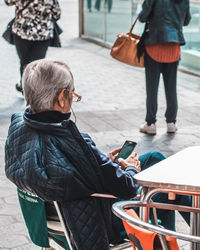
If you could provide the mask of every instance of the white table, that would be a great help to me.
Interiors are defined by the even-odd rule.
[[[193,195],[193,208],[200,208],[200,151],[200,146],[195,146],[193,147],[189,147],[173,155],[149,168],[135,175],[134,178],[136,183],[143,186],[145,191],[143,198],[143,201],[149,201],[153,194],[164,191],[172,195],[176,193]],[[199,214],[194,213],[193,216],[191,232],[194,235],[200,235],[200,218]],[[191,249],[195,250],[200,249],[200,244],[192,243]]]

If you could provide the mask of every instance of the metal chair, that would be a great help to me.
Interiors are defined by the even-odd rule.
[[[142,207],[146,209],[154,208],[175,210],[187,212],[193,212],[200,213],[200,209],[195,209],[191,207],[182,206],[167,204],[158,203],[150,202],[149,203],[140,201],[132,201],[128,200],[130,201],[123,201],[117,202],[113,205],[112,209],[115,215],[122,219],[123,220],[135,226],[146,229],[149,231],[157,233],[158,235],[165,236],[169,236],[174,238],[191,242],[200,243],[200,237],[186,234],[172,231],[155,225],[150,224],[132,216],[124,210],[129,209],[135,207]],[[169,249],[169,248],[166,244],[161,241],[162,246],[163,250]],[[162,236],[161,240],[164,238]]]

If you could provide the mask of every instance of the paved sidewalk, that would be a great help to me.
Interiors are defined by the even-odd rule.
[[[81,103],[74,104],[74,109],[77,119],[77,124],[81,131],[89,133],[102,151],[106,152],[123,144],[126,139],[134,140],[138,142],[136,150],[139,154],[152,150],[160,150],[165,156],[169,156],[186,147],[200,144],[200,118],[199,114],[200,108],[200,79],[196,77],[179,72],[178,77],[178,93],[179,101],[178,124],[179,129],[176,135],[168,135],[166,132],[166,125],[164,120],[165,104],[165,99],[162,81],[159,88],[158,130],[157,136],[148,136],[138,132],[139,125],[144,121],[145,111],[145,89],[144,70],[132,67],[121,63],[111,58],[108,50],[91,43],[81,40],[77,38],[78,30],[78,9],[77,0],[71,0],[67,1],[61,0],[61,5],[63,12],[62,18],[59,23],[63,28],[62,40],[63,46],[61,49],[55,48],[50,48],[46,56],[67,62],[71,68],[75,79],[76,92],[82,95],[83,99]],[[0,85],[0,165],[0,249],[6,250],[39,249],[30,242],[27,231],[25,227],[16,196],[16,189],[14,185],[6,179],[4,172],[4,145],[11,114],[15,112],[23,111],[25,106],[23,98],[15,91],[14,84],[18,81],[19,77],[18,69],[19,65],[17,56],[14,47],[8,44],[0,37],[0,66],[1,70]],[[0,34],[3,31],[7,23],[13,16],[13,9],[6,6],[1,2],[0,5]],[[177,221],[178,230],[184,232],[188,230],[188,228],[179,215]],[[181,250],[188,249],[188,244],[181,242]]]

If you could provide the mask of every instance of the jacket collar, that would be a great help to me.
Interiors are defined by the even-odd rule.
[[[39,121],[39,122],[52,123],[59,123],[63,121],[63,120],[67,120],[69,119],[71,114],[70,112],[66,113],[62,113],[58,111],[54,111],[54,110],[47,111],[36,113],[33,114],[30,109],[26,109],[25,112],[26,116],[32,120]]]
[[[70,118],[70,113],[66,114],[66,117],[64,117],[69,119],[66,119],[65,119],[60,122],[50,122],[38,121],[38,119],[33,119],[35,118],[34,116],[29,109],[26,109],[23,116],[24,122],[27,126],[44,133],[48,133],[50,134],[62,136],[67,134],[66,128],[68,128],[73,122],[68,118]],[[54,111],[48,111],[51,112],[56,112]],[[52,114],[53,116],[53,113]]]

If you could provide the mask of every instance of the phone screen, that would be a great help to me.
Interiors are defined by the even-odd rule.
[[[114,161],[114,163],[118,163],[118,159],[121,158],[126,159],[132,152],[137,144],[136,142],[130,141],[127,140],[122,147],[122,148],[116,157]]]

